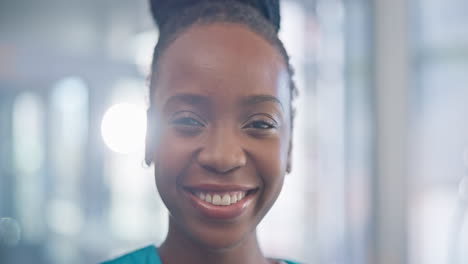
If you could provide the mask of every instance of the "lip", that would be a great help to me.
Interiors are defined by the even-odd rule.
[[[257,190],[246,194],[246,196],[240,201],[236,203],[226,206],[217,206],[199,199],[195,194],[193,190],[204,191],[218,192],[241,191],[251,191],[258,188],[254,187],[231,185],[224,185],[202,184],[204,185],[191,186],[183,189],[184,196],[186,196],[190,202],[193,207],[203,216],[210,219],[219,220],[232,220],[236,218],[241,216],[248,208],[252,203],[258,191]]]
[[[203,184],[189,185],[183,187],[184,189],[201,191],[210,192],[221,192],[240,191],[248,191],[253,190],[259,188],[256,186],[246,185],[222,184],[224,185],[216,184],[207,183]]]

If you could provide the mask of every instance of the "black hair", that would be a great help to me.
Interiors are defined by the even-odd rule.
[[[171,16],[179,12],[183,9],[204,1],[196,0],[150,0],[150,6],[152,15],[155,22],[158,27],[162,28],[164,24],[168,21]],[[260,12],[274,27],[277,34],[280,27],[280,7],[279,0],[235,0],[238,2],[250,6]],[[217,2],[221,2],[223,1],[215,0]]]
[[[291,92],[291,130],[295,112],[292,106],[292,100],[297,96],[297,89],[293,80],[293,69],[290,63],[289,56],[281,40],[279,39],[278,34],[280,27],[280,11],[279,0],[167,0],[150,0],[151,11],[155,22],[159,29],[159,39],[154,50],[152,68],[152,75],[150,79],[149,104],[148,116],[152,110],[152,102],[154,95],[154,84],[157,80],[157,73],[158,61],[166,48],[183,32],[194,25],[212,24],[218,22],[224,22],[242,25],[260,36],[276,48],[286,63],[289,75],[289,84]],[[146,163],[150,165],[151,161],[147,151]]]

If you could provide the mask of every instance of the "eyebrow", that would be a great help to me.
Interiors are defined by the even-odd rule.
[[[257,104],[265,102],[273,102],[277,104],[281,107],[282,110],[284,110],[283,104],[281,102],[277,97],[269,95],[254,95],[252,96],[248,96],[241,100],[241,104],[245,106],[248,106]]]
[[[175,102],[181,102],[190,105],[201,105],[208,104],[210,100],[206,97],[201,95],[186,93],[182,93],[184,94],[179,94],[169,97],[167,101],[165,102],[164,106],[170,105],[171,104]]]
[[[176,102],[180,102],[185,103],[189,105],[205,105],[210,103],[210,99],[208,97],[201,95],[186,93],[174,95],[168,98],[164,105],[164,108],[169,105]],[[277,97],[269,95],[253,95],[251,96],[247,96],[240,100],[240,104],[244,106],[250,106],[266,102],[271,102],[275,103],[280,106],[283,111],[284,109],[283,105]]]

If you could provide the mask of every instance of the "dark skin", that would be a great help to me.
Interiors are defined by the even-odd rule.
[[[181,34],[164,52],[159,61],[154,84],[155,94],[153,99],[154,111],[153,116],[158,128],[151,137],[156,184],[163,201],[170,212],[168,236],[158,251],[164,264],[188,263],[201,264],[276,263],[263,256],[258,244],[256,227],[274,203],[282,188],[285,174],[290,161],[291,135],[290,104],[291,98],[286,64],[276,49],[268,42],[247,28],[239,25],[226,23],[215,23],[208,25],[196,25]],[[186,188],[201,183],[222,185],[228,183],[256,188],[252,201],[243,213],[237,217],[226,220],[212,219],[199,213],[186,198]]]

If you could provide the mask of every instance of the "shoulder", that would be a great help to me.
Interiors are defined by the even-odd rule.
[[[111,260],[100,263],[102,264],[161,264],[161,263],[157,254],[156,248],[154,246],[150,245],[151,246],[144,247],[121,256]]]

